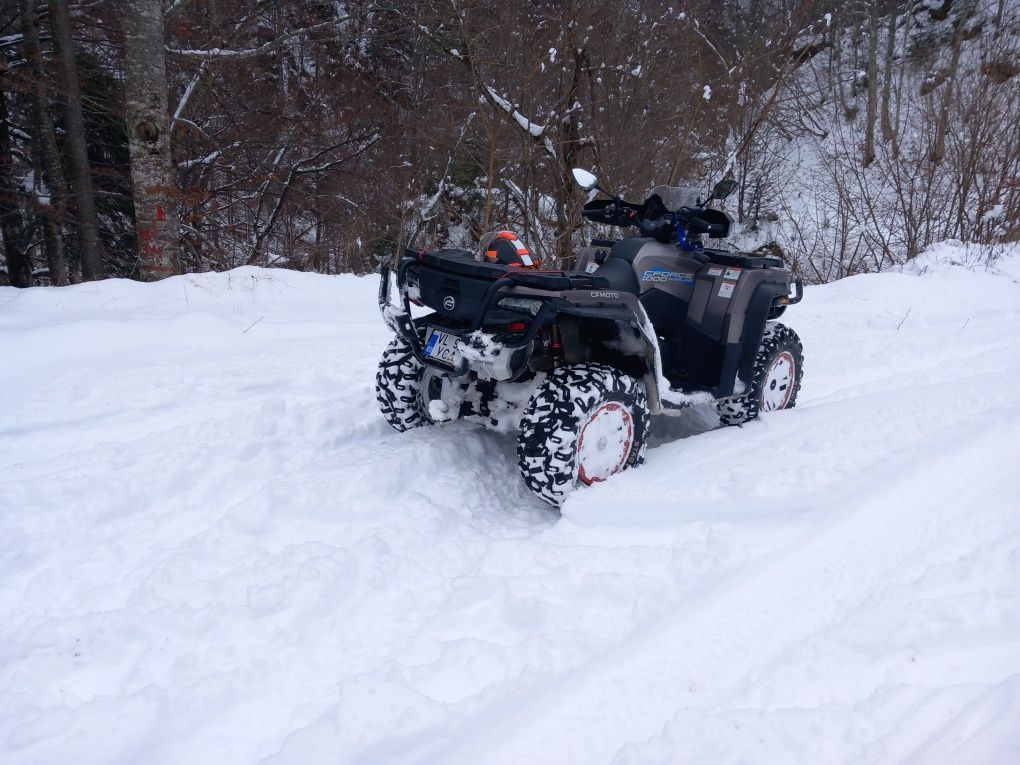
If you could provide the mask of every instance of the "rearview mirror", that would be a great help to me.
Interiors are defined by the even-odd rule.
[[[738,184],[735,179],[730,178],[719,181],[714,188],[711,197],[713,199],[723,199],[729,196],[736,189]]]
[[[576,183],[583,189],[587,191],[596,187],[598,182],[597,177],[593,174],[581,168],[573,168],[572,173]]]

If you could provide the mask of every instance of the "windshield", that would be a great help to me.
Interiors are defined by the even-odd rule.
[[[674,212],[682,207],[689,206],[695,206],[699,197],[699,190],[695,187],[676,187],[660,185],[655,187],[651,190],[650,194],[659,194],[662,199],[664,205],[669,211]]]

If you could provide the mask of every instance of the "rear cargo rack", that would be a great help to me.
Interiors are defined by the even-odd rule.
[[[508,285],[555,291],[574,290],[607,289],[610,285],[606,277],[584,273],[566,273],[562,271],[531,269],[517,269],[505,266],[475,261],[467,250],[418,251],[407,249],[401,264],[400,277],[406,270],[406,266],[416,262],[450,273],[498,281],[506,280]]]

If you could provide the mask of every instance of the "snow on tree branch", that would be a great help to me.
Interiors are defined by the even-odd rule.
[[[180,49],[167,47],[167,53],[178,58],[211,60],[222,59],[240,60],[257,57],[271,52],[284,43],[293,38],[320,30],[340,25],[350,20],[349,16],[290,31],[261,45],[254,48],[239,50],[231,50],[219,48],[213,48],[201,50],[195,49]]]
[[[510,101],[501,95],[491,86],[481,81],[481,76],[475,67],[474,62],[469,54],[448,46],[438,40],[426,26],[418,24],[416,28],[434,44],[441,49],[448,55],[463,63],[472,73],[478,85],[482,95],[482,100],[504,112],[523,130],[536,140],[541,142],[546,153],[551,159],[556,160],[558,155],[554,144],[546,135],[547,126],[536,123],[516,109]]]
[[[240,142],[234,142],[228,147],[222,148],[218,148],[201,158],[181,161],[177,165],[178,168],[185,170],[198,166],[211,164],[217,160],[226,150],[236,148],[240,146]]]
[[[540,125],[533,122],[519,111],[506,99],[501,96],[490,86],[484,85],[484,92],[487,100],[510,116],[522,130],[524,130],[533,138],[541,141],[547,154],[553,159],[557,158],[555,147],[552,142],[545,134],[547,129],[545,125]]]
[[[188,0],[172,0],[164,9],[163,14],[164,18],[168,18],[175,13],[184,5],[190,1]]]
[[[204,60],[201,64],[198,71],[189,82],[184,91],[173,114],[173,120],[177,121],[181,119],[184,111],[194,92],[197,85],[209,67],[209,60]]]

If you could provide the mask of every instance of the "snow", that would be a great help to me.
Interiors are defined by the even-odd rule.
[[[870,274],[811,288],[784,318],[803,338],[807,361],[799,406],[738,428],[718,429],[706,410],[656,420],[646,465],[570,496],[560,517],[529,495],[516,473],[513,438],[457,423],[397,435],[382,422],[373,395],[375,363],[389,336],[375,306],[376,279],[247,268],[144,284],[115,280],[63,288],[0,289],[0,395],[6,403],[0,425],[0,760],[4,763],[636,763],[1015,763],[1020,756],[1020,485],[1016,477],[1020,437],[1020,254],[1015,247],[986,269],[987,251],[946,242],[895,273]]]
[[[1003,217],[1005,210],[1005,206],[1002,204],[995,204],[990,208],[981,216],[981,220],[985,222],[997,219]]]
[[[931,57],[920,63],[914,55],[934,40],[951,41],[956,12],[937,22],[919,7],[899,19],[892,53],[893,71],[878,73],[881,81],[892,75],[901,93],[913,93],[893,121],[898,136],[896,158],[881,140],[876,144],[877,160],[864,170],[859,159],[865,140],[866,119],[849,119],[850,112],[866,113],[866,67],[861,55],[861,28],[842,27],[831,32],[808,26],[794,47],[829,46],[830,50],[805,61],[782,85],[768,123],[786,127],[756,131],[748,154],[759,158],[754,170],[736,168],[738,177],[760,190],[761,208],[744,200],[745,229],[730,240],[730,245],[751,250],[772,242],[796,259],[807,277],[824,282],[845,274],[885,269],[891,262],[902,263],[934,237],[954,235],[993,241],[1011,240],[1009,215],[995,215],[997,205],[1010,205],[993,186],[969,185],[967,201],[953,205],[945,201],[955,195],[956,180],[941,172],[957,165],[950,159],[934,167],[932,177],[905,182],[906,195],[898,190],[910,173],[930,163],[932,126],[942,98],[940,90],[921,97],[927,86],[952,69],[957,95],[982,93],[971,110],[961,106],[953,115],[988,115],[981,130],[997,130],[995,115],[1013,113],[991,104],[1008,91],[993,85],[984,95],[982,66],[993,51],[1017,51],[1020,3],[972,3],[973,16],[956,64],[949,43],[926,48]],[[848,102],[832,97],[837,79],[850,86]],[[889,17],[879,20],[878,38],[886,43]],[[949,152],[969,146],[971,138],[949,143]],[[909,201],[922,193],[931,196],[928,207]],[[951,135],[970,135],[961,122],[948,130]],[[731,213],[737,213],[735,196],[722,205]],[[1006,15],[998,26],[991,17],[999,9]],[[938,0],[929,8],[934,12],[945,4]],[[734,134],[733,147],[741,143],[741,136]],[[998,154],[1010,154],[1003,143]],[[982,153],[997,156],[994,147]],[[886,64],[879,55],[880,70]],[[851,197],[858,203],[844,204]]]
[[[542,138],[546,130],[546,126],[534,123],[525,116],[515,109],[509,101],[498,94],[493,88],[486,86],[486,90],[493,101],[504,111],[512,117],[522,129],[526,131],[534,138]]]

